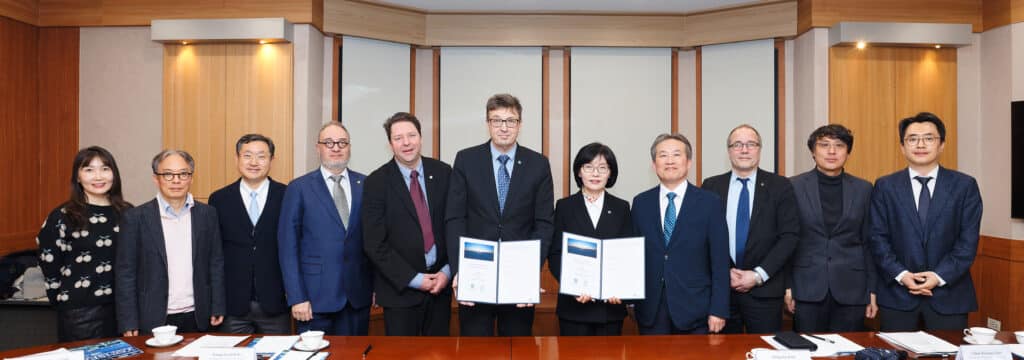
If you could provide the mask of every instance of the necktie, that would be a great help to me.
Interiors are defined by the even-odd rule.
[[[667,194],[668,202],[665,211],[665,215],[663,228],[666,248],[669,243],[670,239],[675,227],[677,217],[677,213],[676,209],[674,205],[674,199],[678,194],[671,192]]]
[[[918,204],[918,214],[922,225],[925,225],[930,204],[930,199],[931,195],[928,186],[928,182],[933,178],[929,177],[916,176],[914,179],[921,183],[922,187],[921,191],[919,195]]]
[[[503,154],[498,157],[498,161],[500,162],[499,170],[497,179],[498,183],[499,210],[503,213],[510,182],[510,175],[505,164],[510,160],[509,156]]]
[[[329,177],[334,183],[334,193],[332,197],[340,218],[345,228],[348,228],[349,210],[347,196],[344,189],[341,185],[341,181],[343,180],[343,176],[339,175]]]
[[[737,178],[742,184],[742,189],[739,196],[736,216],[735,227],[736,232],[735,237],[735,263],[737,267],[743,267],[743,257],[749,231],[750,221],[750,196],[747,187],[748,178]]]
[[[426,202],[424,194],[420,186],[418,178],[418,172],[414,169],[410,175],[410,194],[414,205],[424,241],[424,252],[427,253],[434,245],[434,237],[430,215]]]
[[[250,191],[250,203],[248,209],[248,214],[251,221],[254,226],[256,225],[260,216],[260,209],[258,199],[258,192],[254,191]]]

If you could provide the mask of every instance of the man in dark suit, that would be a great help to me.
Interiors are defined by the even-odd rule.
[[[278,220],[286,186],[268,177],[275,150],[272,140],[259,134],[246,134],[236,142],[236,161],[240,179],[214,192],[210,197],[210,205],[216,209],[219,217],[225,263],[227,315],[220,331],[238,333],[285,334],[291,331],[278,257],[277,236]]]
[[[662,134],[657,137],[651,147],[653,166],[661,184],[636,196],[633,201],[632,216],[634,226],[645,239],[645,299],[635,308],[640,334],[697,334],[716,333],[722,330],[729,315],[729,265],[726,224],[721,203],[717,195],[688,183],[686,177],[692,164],[692,146],[682,134]]]
[[[516,141],[521,124],[522,106],[516,97],[506,94],[491,96],[487,103],[486,112],[490,139],[487,143],[461,150],[456,155],[446,207],[447,244],[454,277],[453,287],[457,287],[459,238],[463,236],[492,241],[530,240],[540,239],[541,243],[541,263],[550,243],[553,230],[553,185],[548,159],[533,150],[518,145]],[[493,336],[496,319],[499,336],[530,336],[535,312],[531,304],[503,305],[478,304],[460,301],[459,314],[461,336]]]
[[[224,262],[216,210],[209,206],[195,201],[189,191],[195,167],[191,154],[180,150],[165,150],[155,156],[152,162],[153,180],[159,189],[156,199],[127,211],[124,216],[120,241],[117,246],[115,295],[119,331],[126,336],[148,334],[154,328],[167,324],[177,326],[179,332],[192,332],[205,331],[222,323],[225,312]]]
[[[818,332],[863,331],[863,317],[874,318],[877,311],[875,300],[875,267],[870,255],[868,243],[871,184],[844,171],[844,166],[853,148],[853,135],[846,127],[834,124],[820,127],[810,134],[807,144],[816,165],[814,169],[791,178],[801,219],[801,233],[793,258],[785,300],[788,310],[794,313],[794,330],[800,332]]]
[[[288,303],[291,307],[291,314],[298,322],[297,331],[320,330],[332,335],[366,335],[368,331],[369,313],[372,295],[372,281],[370,265],[363,252],[360,212],[365,175],[347,169],[351,149],[349,132],[341,123],[331,122],[324,125],[319,132],[316,146],[321,164],[319,168],[293,180],[286,189],[282,205],[278,231],[279,259]]]
[[[725,205],[726,217],[729,228],[729,246],[734,265],[730,273],[732,293],[729,321],[725,333],[770,333],[779,331],[781,327],[785,281],[784,270],[797,244],[800,228],[798,212],[792,185],[786,178],[759,169],[761,138],[757,131],[749,125],[740,125],[732,130],[728,136],[727,145],[732,169],[728,172],[705,180],[702,187],[718,194]]]
[[[967,313],[978,309],[975,291],[969,270],[976,256],[983,208],[977,181],[971,176],[940,166],[939,161],[944,145],[946,130],[941,120],[932,113],[923,112],[899,122],[900,147],[909,167],[876,180],[872,198],[870,244],[878,268],[877,293],[882,331],[912,331],[921,329],[918,322],[923,322],[925,330],[957,330],[967,327]]]
[[[363,240],[366,255],[376,267],[374,287],[377,303],[384,307],[385,332],[390,336],[447,336],[449,332],[451,293],[448,285],[451,273],[444,238],[444,213],[451,169],[446,163],[430,158],[421,156],[421,128],[419,120],[409,113],[399,112],[388,119],[383,125],[395,157],[367,176],[362,208]]]

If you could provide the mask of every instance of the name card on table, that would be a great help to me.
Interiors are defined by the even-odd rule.
[[[759,348],[755,348],[746,354],[746,358],[749,360],[811,360],[810,351],[806,350],[778,350]]]
[[[215,349],[204,349],[199,356],[199,360],[256,360],[256,351],[252,348],[217,348]]]
[[[1012,360],[1011,350],[1009,346],[1001,345],[964,345],[960,347],[956,360]]]

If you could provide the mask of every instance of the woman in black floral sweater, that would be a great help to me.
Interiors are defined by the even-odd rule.
[[[50,302],[58,309],[58,335],[61,342],[116,336],[116,322],[113,296],[115,247],[117,242],[119,229],[118,225],[121,213],[132,206],[122,198],[120,175],[113,156],[103,147],[93,146],[79,151],[74,159],[70,184],[70,199],[50,212],[37,237],[40,254],[40,266],[45,277],[45,285]]]

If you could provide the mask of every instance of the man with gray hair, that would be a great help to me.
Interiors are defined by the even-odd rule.
[[[123,230],[118,244],[116,262],[116,305],[119,331],[127,337],[150,333],[153,328],[167,324],[177,326],[178,332],[201,332],[221,324],[225,310],[225,303],[222,247],[216,211],[211,207],[196,201],[189,191],[195,167],[191,154],[180,150],[164,150],[155,156],[152,162],[153,180],[159,190],[155,199],[126,212],[122,221]]]

